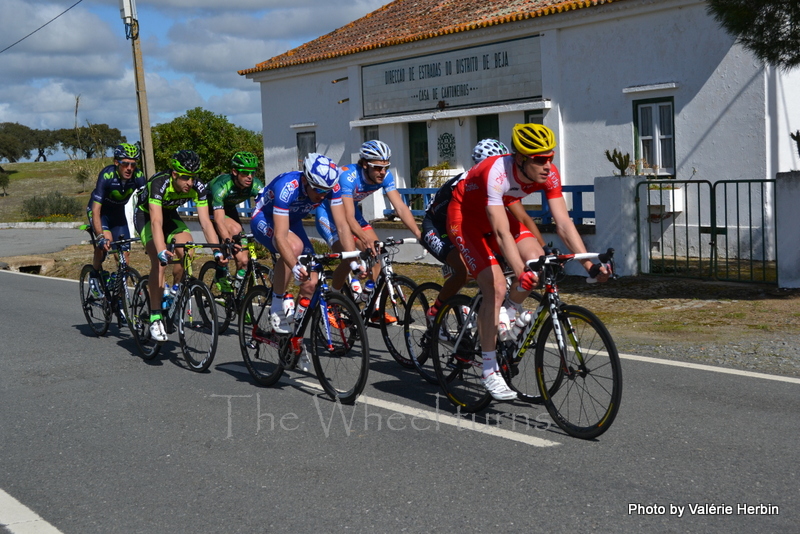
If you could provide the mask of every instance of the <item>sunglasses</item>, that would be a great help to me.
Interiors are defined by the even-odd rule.
[[[529,156],[528,159],[537,165],[544,165],[553,161],[554,155],[550,154],[552,155],[546,156]]]
[[[117,164],[121,167],[135,167],[137,166],[137,162],[120,162]]]
[[[314,187],[311,187],[312,190],[316,193],[320,195],[326,195],[332,191],[329,189],[322,189]]]
[[[177,177],[183,180],[187,181],[195,179],[197,175],[195,174],[191,174],[177,173]]]
[[[367,162],[367,165],[372,168],[375,168],[381,170],[388,170],[390,166],[390,164],[377,164],[369,162]]]

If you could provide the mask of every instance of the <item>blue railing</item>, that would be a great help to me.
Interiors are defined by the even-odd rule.
[[[584,210],[584,193],[593,194],[595,186],[589,185],[563,185],[562,192],[572,197],[572,208],[569,213],[572,220],[577,224],[584,224],[584,219],[595,219],[595,210]],[[405,204],[410,206],[418,204],[421,198],[423,209],[411,209],[412,215],[423,217],[427,208],[438,190],[437,188],[397,188]],[[538,210],[526,210],[530,216],[541,218],[543,224],[552,224],[552,218],[546,198],[540,191],[532,194],[540,196],[537,204],[543,207]],[[384,210],[384,217],[396,217],[395,210],[390,208]]]
[[[253,210],[252,201],[248,198],[246,201],[237,205],[238,213],[240,217],[249,218]],[[196,216],[197,212],[195,204],[193,201],[188,201],[178,209],[179,214],[189,216]]]
[[[584,219],[595,219],[595,210],[584,210],[584,193],[593,194],[595,188],[591,185],[564,185],[561,190],[572,197],[572,208],[569,213],[575,224],[584,224]],[[410,206],[422,200],[422,209],[412,209],[411,211],[414,216],[422,217],[439,188],[398,188],[397,190],[401,195],[405,204]],[[532,217],[541,218],[542,224],[552,224],[552,218],[547,201],[542,192],[537,192],[533,195],[539,195],[538,205],[543,207],[538,210],[527,210],[528,214]],[[248,199],[237,206],[240,217],[250,217],[253,209],[252,201]],[[178,209],[180,215],[196,216],[197,214],[194,202],[189,201]],[[384,217],[391,218],[396,217],[395,209],[384,209]]]

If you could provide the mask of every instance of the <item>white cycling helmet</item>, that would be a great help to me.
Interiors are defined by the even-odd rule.
[[[339,176],[339,171],[335,163],[327,157],[317,153],[311,153],[306,156],[303,164],[305,177],[312,186],[316,188],[330,190],[334,188],[338,182]]]
[[[510,153],[509,149],[500,141],[493,139],[483,139],[475,146],[472,153],[472,157],[474,164],[478,164],[485,159],[491,156],[502,155]]]
[[[389,161],[391,157],[391,150],[387,144],[378,140],[372,140],[364,143],[361,146],[359,154],[360,158],[368,161],[373,160]]]

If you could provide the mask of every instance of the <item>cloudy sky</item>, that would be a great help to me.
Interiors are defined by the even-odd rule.
[[[258,84],[236,73],[344,25],[381,6],[389,0],[136,0],[151,124],[165,123],[197,106],[225,116],[235,124],[254,130],[262,130]],[[0,53],[0,122],[17,122],[36,129],[56,129],[74,126],[76,95],[80,95],[78,123],[104,123],[117,128],[132,142],[139,140],[131,42],[125,39],[125,28],[120,15],[120,0],[84,0],[20,43]],[[0,51],[6,48],[64,12],[79,0],[0,0]]]

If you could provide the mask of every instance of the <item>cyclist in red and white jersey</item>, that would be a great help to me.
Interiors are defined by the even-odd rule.
[[[478,325],[483,361],[483,384],[496,400],[514,400],[516,396],[499,373],[496,358],[496,336],[499,312],[506,293],[506,281],[496,257],[501,255],[517,277],[510,291],[511,300],[508,305],[516,309],[538,282],[536,274],[525,270],[525,261],[537,258],[544,253],[541,245],[531,232],[504,208],[535,191],[543,191],[548,200],[558,235],[572,253],[581,253],[586,251],[583,241],[569,216],[567,206],[562,195],[560,173],[552,162],[556,144],[554,132],[545,126],[537,124],[517,124],[512,131],[513,154],[488,158],[468,171],[466,177],[455,187],[448,211],[448,225],[449,235],[458,248],[472,277],[476,279],[483,296],[484,304],[478,312]],[[597,281],[606,281],[610,274],[602,267]],[[582,262],[587,271],[592,267],[592,261]]]

